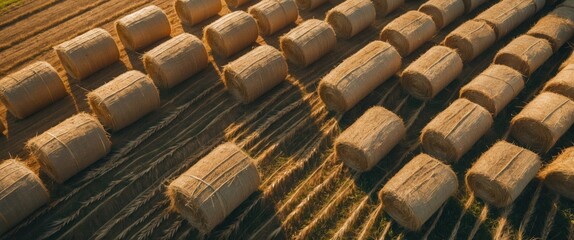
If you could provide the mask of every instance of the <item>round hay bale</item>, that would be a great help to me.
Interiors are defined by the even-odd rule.
[[[248,12],[254,17],[257,23],[260,36],[267,36],[272,34],[283,28],[288,25],[295,22],[298,17],[298,9],[296,4],[294,0],[264,0],[260,2],[249,8]]]
[[[420,7],[418,11],[422,12],[432,17],[433,20],[437,29],[442,29],[453,21],[460,16],[464,15],[465,9],[465,5],[463,0],[430,0],[425,3]]]
[[[528,150],[504,141],[500,141],[483,153],[466,174],[465,181],[468,189],[474,193],[474,195],[488,203],[498,207],[505,207],[510,205],[520,194],[527,185],[536,175],[541,166],[540,159],[538,155]]]
[[[18,161],[13,159],[3,161],[0,165],[0,196],[0,216],[3,221],[0,225],[0,235],[6,232],[18,223],[23,220],[37,209],[49,201],[49,194],[42,182],[32,171]]]
[[[296,2],[298,6],[301,10],[305,10],[309,11],[314,9],[320,6],[329,1],[330,0],[296,0]]]
[[[335,151],[338,159],[342,160],[347,166],[359,172],[363,172],[371,170],[404,136],[406,132],[404,124],[401,118],[392,112],[380,106],[376,106],[369,109],[349,127],[338,136],[335,142]]]
[[[545,0],[505,0],[497,3],[474,18],[476,20],[483,20],[492,26],[496,33],[497,39],[500,39],[542,8],[545,4]]]
[[[574,28],[567,23],[567,21],[561,18],[554,15],[549,14],[538,21],[527,33],[527,34],[537,38],[546,39],[551,45],[554,52],[555,52],[574,35]]]
[[[137,51],[154,43],[161,39],[169,37],[171,30],[170,23],[167,16],[162,9],[153,5],[141,9],[122,18],[115,22],[116,31],[117,31],[120,39],[125,48],[133,51]]]
[[[213,16],[217,15],[222,8],[221,0],[176,0],[174,5],[176,13],[183,24],[187,25],[192,26],[205,20]]]
[[[574,28],[574,7],[572,6],[562,5],[562,4],[546,15],[549,16],[554,16],[563,19],[570,27]],[[567,2],[566,0],[563,4]]]
[[[223,71],[224,77],[224,82],[227,89],[233,96],[244,103],[250,103],[260,96],[280,83],[287,77],[288,71],[288,66],[286,61],[279,51],[271,46],[266,45],[258,47],[225,66]]]
[[[112,36],[106,31],[100,28],[96,28],[65,42],[57,45],[54,49],[60,61],[68,74],[74,79],[81,80],[111,64],[119,60],[119,50]]]
[[[562,2],[562,3],[557,6],[559,7],[565,7],[574,8],[574,1],[572,0],[565,0],[563,1]]]
[[[460,97],[465,98],[475,103],[480,105],[489,111],[494,117],[511,101],[515,98],[524,87],[524,80],[521,74],[515,70],[506,66],[493,64],[491,65],[460,90]]]
[[[400,69],[402,61],[400,55],[390,44],[380,41],[373,41],[346,59],[340,64],[328,73],[320,82],[318,88],[318,92],[321,99],[324,102],[328,109],[342,113],[350,109],[371,92],[378,86],[384,82]]]
[[[521,35],[521,36],[513,40],[507,45],[498,51],[494,59],[494,63],[508,66],[520,72],[525,76],[529,76],[548,59],[553,55],[552,47],[547,40],[534,37],[527,35]]]
[[[496,35],[493,29],[484,21],[468,20],[447,35],[444,41],[444,45],[453,49],[456,49],[463,61],[467,62],[472,60],[494,44],[496,40]]]
[[[420,139],[423,148],[428,154],[446,162],[454,162],[461,158],[488,130],[491,126],[493,122],[493,118],[489,112],[481,106],[463,98],[454,101],[450,106],[440,113],[426,125],[422,131]]]
[[[300,66],[305,67],[314,62],[332,50],[335,46],[337,41],[335,33],[332,27],[327,23],[323,21],[314,19],[309,19],[299,25],[280,38],[280,46],[281,50],[288,60],[293,63]]]
[[[214,227],[220,223],[236,208],[254,192],[258,189],[260,182],[258,171],[252,159],[233,143],[224,143],[216,148],[200,160],[180,176],[170,183],[167,192],[170,199],[172,208],[179,212],[192,226],[204,234],[210,232]]]
[[[437,29],[434,22],[430,16],[424,13],[416,11],[410,11],[396,18],[384,27],[380,34],[380,40],[391,43],[403,57],[408,55],[434,36],[437,31]]]
[[[463,1],[465,8],[465,13],[469,13],[473,11],[476,8],[486,2],[488,1],[486,0],[463,0]]]
[[[425,154],[419,154],[409,162],[387,182],[379,193],[379,198],[383,205],[384,210],[396,221],[402,226],[412,231],[418,230],[458,189],[458,182],[457,177],[450,167],[431,157]]]
[[[379,17],[383,17],[397,9],[405,3],[405,0],[372,0],[376,10],[376,13],[379,14]]]
[[[540,174],[540,177],[546,186],[565,197],[574,200],[574,147],[569,147],[562,152],[558,157],[543,169]]]
[[[442,46],[434,46],[407,67],[403,72],[401,78],[400,83],[404,89],[417,99],[426,100],[433,98],[435,96],[462,72],[463,64],[462,60],[456,51],[450,48]]]
[[[574,64],[574,52],[572,52],[568,58],[562,62],[562,63],[559,67],[559,71],[560,71],[567,67],[568,65],[573,64]]]
[[[1,79],[0,80],[0,101],[7,109],[13,115],[17,118],[22,119],[38,111],[56,101],[66,96],[67,92],[65,87],[56,70],[47,62],[40,61],[29,65],[22,69]]]
[[[143,59],[144,66],[147,72],[156,85],[160,88],[166,89],[174,86],[189,78],[203,69],[208,66],[208,60],[207,51],[201,40],[195,36],[187,33],[183,33],[165,42],[144,54]]]
[[[84,113],[79,113],[69,118],[39,135],[29,140],[26,145],[30,153],[39,163],[43,171],[58,183],[62,183],[77,173],[104,156],[110,151],[111,143],[108,136],[103,127],[94,116]]]
[[[574,101],[574,63],[568,65],[564,68],[554,77],[545,84],[543,91],[553,92],[567,97]]]
[[[252,0],[225,0],[227,6],[231,9],[236,9],[240,7],[240,6],[245,4],[251,1]]]
[[[95,90],[87,94],[88,102],[92,110],[98,118],[101,123],[108,129],[113,131],[117,131],[131,124],[152,111],[160,107],[160,98],[159,93],[152,80],[141,72],[132,70],[120,75],[111,81],[101,86]]]
[[[572,125],[574,122],[574,102],[565,96],[549,92],[542,92],[530,102],[512,119],[510,128],[511,134],[515,139],[523,145],[531,149],[541,153],[546,153]]]
[[[234,11],[220,18],[206,27],[204,30],[204,39],[214,53],[223,57],[228,57],[253,44],[256,40],[258,36],[258,28],[256,20],[249,14],[243,11]]]
[[[348,39],[354,36],[369,26],[375,21],[376,13],[373,3],[369,0],[347,0],[328,11],[326,16],[326,20],[333,28],[337,37]]]

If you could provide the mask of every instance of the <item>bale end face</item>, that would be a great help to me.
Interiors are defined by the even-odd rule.
[[[226,66],[223,71],[224,77],[224,82],[225,88],[229,91],[232,96],[238,100],[240,100],[242,104],[247,104],[253,101],[253,100],[245,90],[245,87],[242,86],[240,82],[241,81],[238,77],[238,73]]]
[[[286,58],[291,62],[301,67],[305,67],[309,65],[311,65],[310,64],[305,57],[305,54],[304,54],[302,49],[293,40],[289,38],[283,38],[283,36],[280,40],[280,47]]]
[[[398,196],[392,191],[388,191],[387,189],[383,188],[379,195],[379,199],[383,202],[384,210],[391,216],[393,220],[397,221],[400,225],[411,231],[417,231],[421,228],[424,223],[418,220],[418,218],[406,201]]]
[[[434,95],[432,85],[427,77],[422,74],[418,72],[413,72],[406,69],[403,73],[401,77],[400,82],[401,86],[412,96],[420,100],[427,100],[432,99]]]
[[[554,144],[554,138],[553,134],[549,128],[544,124],[537,119],[527,118],[516,118],[511,121],[510,134],[519,142],[531,149],[535,151],[543,153],[548,151]]]
[[[383,17],[392,12],[404,4],[405,0],[374,0],[372,1],[376,10],[376,13],[379,14],[379,17]]]
[[[546,186],[558,193],[574,201],[574,147],[569,147],[559,154],[546,168],[541,171],[539,175],[540,179],[544,182]]]
[[[146,71],[156,86],[162,89],[166,89],[170,88],[169,82],[168,82],[166,78],[162,73],[161,64],[157,63],[153,56],[151,56],[147,54],[146,53],[143,57],[143,64]]]
[[[494,206],[499,208],[504,207],[509,205],[514,201],[510,197],[511,195],[510,190],[501,185],[498,181],[492,179],[488,176],[482,174],[474,173],[469,172],[465,177],[465,181],[467,188],[472,190],[476,196]]]
[[[443,134],[432,129],[423,129],[423,133],[421,134],[420,141],[425,152],[434,157],[438,159],[443,160],[449,163],[455,162],[461,157],[463,153],[460,153],[455,146],[455,143],[453,143]]]
[[[167,193],[168,197],[170,200],[170,207],[172,211],[179,212],[188,222],[191,226],[199,231],[202,235],[206,235],[212,230],[207,224],[207,219],[204,213],[200,209],[199,205],[195,201],[191,200],[190,196],[186,196],[180,188],[177,183],[173,182],[168,186]]]
[[[204,31],[204,40],[214,53],[221,56],[226,58],[231,56],[232,54],[229,48],[226,44],[226,42],[220,34],[215,30],[211,28],[207,27]]]
[[[329,11],[326,16],[326,20],[333,28],[336,34],[336,36],[344,39],[348,39],[352,37],[353,35],[353,27],[347,16],[340,12],[334,11]]]
[[[324,82],[319,83],[318,91],[319,95],[323,103],[326,105],[327,109],[340,113],[342,113],[350,109],[342,94],[336,87]]]
[[[383,41],[387,42],[393,46],[402,57],[409,55],[412,51],[411,47],[410,47],[408,39],[402,34],[401,33],[391,29],[386,29],[384,28],[381,32],[379,37],[381,41]]]
[[[365,154],[365,152],[358,148],[352,143],[347,142],[343,141],[338,141],[335,145],[336,158],[343,160],[344,164],[349,167],[359,172],[364,172],[369,170],[374,166],[369,166],[368,158]]]

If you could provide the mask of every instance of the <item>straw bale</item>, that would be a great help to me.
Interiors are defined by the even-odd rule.
[[[493,29],[485,21],[472,20],[468,20],[447,35],[444,41],[444,45],[451,48],[456,49],[463,61],[470,61],[479,55],[495,43],[496,39],[496,35]]]
[[[496,33],[498,39],[500,39],[537,12],[544,6],[546,0],[505,0],[497,3],[474,18],[476,20],[483,20],[492,26]]]
[[[538,21],[527,33],[527,34],[537,38],[546,39],[551,45],[554,52],[555,52],[574,35],[574,28],[564,19],[554,15],[549,14]]]
[[[405,0],[372,0],[376,10],[376,13],[379,14],[379,17],[383,17],[397,9],[402,6],[405,2]]]
[[[328,2],[330,0],[296,0],[296,2],[299,8],[302,10],[310,11]]]
[[[458,17],[463,15],[465,11],[465,5],[463,0],[430,0],[420,6],[419,11],[431,16],[434,22],[437,29],[441,29],[443,28],[452,22]]]
[[[229,57],[234,54],[255,43],[258,36],[258,26],[256,20],[249,14],[243,11],[234,11],[220,18],[206,27],[204,30],[204,40],[211,47],[212,52],[223,57]]]
[[[465,13],[469,13],[471,12],[479,6],[488,1],[486,0],[463,0],[465,7]]]
[[[167,16],[163,10],[156,6],[152,5],[141,9],[122,18],[115,22],[115,27],[121,41],[125,48],[134,51],[136,51],[146,47],[164,38],[170,37],[171,29],[170,23]]]
[[[547,82],[544,87],[543,91],[553,92],[567,97],[574,101],[574,63],[566,66],[566,67],[559,71],[557,75]]]
[[[251,1],[252,0],[225,0],[226,4],[231,10],[239,8],[240,6],[245,4]]]
[[[541,179],[542,179],[546,186],[565,197],[574,200],[574,147],[569,147],[562,152],[548,165],[539,173]]]
[[[384,27],[380,34],[380,40],[391,43],[403,57],[408,55],[434,36],[437,31],[435,24],[430,15],[416,11],[410,11],[396,18]]]
[[[376,13],[375,8],[371,0],[347,0],[328,11],[326,16],[326,20],[333,28],[337,36],[341,38],[347,39],[352,37],[371,25],[375,21]]]
[[[337,41],[335,33],[332,27],[327,23],[323,21],[314,19],[309,19],[299,25],[280,38],[280,46],[281,50],[288,60],[293,63],[300,66],[305,67],[314,62],[332,50],[335,46]]]
[[[218,14],[222,7],[221,0],[176,0],[174,5],[176,13],[183,24],[187,25],[192,26]]]
[[[520,72],[525,76],[529,76],[549,58],[553,54],[552,47],[547,40],[534,37],[527,35],[522,35],[515,39],[498,51],[494,59],[494,63],[508,66]]]
[[[257,23],[260,35],[263,36],[267,36],[272,34],[292,23],[296,21],[298,17],[298,9],[295,0],[264,0],[260,2],[249,8],[248,12],[254,17]]]

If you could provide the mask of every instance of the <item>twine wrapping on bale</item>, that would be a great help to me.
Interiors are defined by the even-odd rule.
[[[380,39],[389,43],[394,46],[403,57],[408,55],[434,36],[437,31],[435,24],[431,17],[427,14],[416,11],[410,11],[396,18],[384,27],[380,34]]]
[[[48,202],[49,195],[41,180],[28,168],[14,159],[4,160],[0,165],[0,235],[6,232],[40,207]]]
[[[401,118],[392,112],[380,106],[375,106],[368,110],[338,137],[335,142],[335,149],[337,158],[343,161],[345,165],[357,171],[362,172],[371,170],[404,136],[406,132],[404,124]]]
[[[565,96],[549,92],[542,92],[529,103],[512,119],[510,128],[511,134],[516,140],[525,146],[533,150],[543,153],[547,152],[572,125],[574,122],[574,102]]]
[[[296,2],[298,6],[301,10],[305,10],[309,11],[314,9],[329,1],[330,0],[296,0]]]
[[[545,84],[543,91],[553,92],[567,97],[574,101],[574,63],[568,65],[564,68],[554,77]]]
[[[461,158],[488,130],[491,126],[493,122],[493,118],[489,112],[481,106],[463,98],[455,100],[448,108],[441,112],[424,127],[420,137],[423,148],[428,154],[446,162],[454,162]]]
[[[204,38],[207,43],[215,54],[225,57],[228,57],[253,44],[256,40],[258,36],[258,28],[256,20],[249,14],[243,11],[235,11],[224,16],[207,26],[204,30]]]
[[[160,107],[160,98],[159,93],[152,80],[141,72],[132,70],[120,75],[113,80],[101,86],[87,95],[89,106],[96,115],[101,123],[107,128],[113,131],[117,131],[129,125],[150,112]]]
[[[175,11],[182,23],[187,25],[192,26],[209,18],[213,16],[217,15],[222,8],[221,0],[175,0]]]
[[[214,227],[220,223],[251,194],[257,190],[260,183],[260,178],[256,167],[251,158],[241,151],[242,150],[232,143],[224,143],[216,148],[172,182],[170,184],[168,188],[168,195],[171,201],[172,208],[179,212],[192,226],[204,234],[210,232]]]
[[[254,17],[257,23],[260,36],[266,36],[274,33],[288,25],[295,22],[298,17],[298,9],[295,0],[264,0],[260,2],[249,8],[248,12]]]
[[[347,39],[354,36],[369,26],[375,21],[376,15],[375,8],[371,0],[347,0],[328,11],[326,16],[326,20],[333,28],[337,37]]]
[[[562,63],[559,67],[559,71],[560,71],[567,67],[568,65],[573,64],[574,64],[574,52],[572,52],[568,58],[562,62]]]
[[[464,23],[447,35],[444,41],[444,45],[451,48],[456,49],[463,61],[470,61],[479,55],[496,42],[496,35],[493,29],[484,21],[470,20]]]
[[[434,46],[412,63],[403,71],[400,82],[404,89],[417,99],[426,100],[433,98],[435,96],[462,72],[463,64],[462,60],[456,51],[447,47],[441,46]]]
[[[17,118],[22,119],[38,111],[52,103],[66,96],[66,89],[56,70],[47,62],[40,61],[29,65],[22,69],[1,79],[0,80],[0,101],[8,110],[13,115]]]
[[[251,1],[252,0],[225,0],[227,6],[231,9],[236,9],[242,5],[243,5]]]
[[[187,33],[183,33],[165,42],[144,54],[143,59],[144,66],[147,72],[158,88],[170,88],[189,78],[203,69],[208,66],[208,60],[207,51],[202,41],[193,35]]]
[[[337,41],[335,33],[332,27],[327,23],[323,21],[314,19],[309,19],[299,25],[280,38],[280,46],[281,50],[288,60],[293,63],[300,66],[305,67],[314,62],[332,50],[335,46]]]
[[[422,12],[432,17],[437,29],[441,29],[443,28],[452,22],[458,17],[463,15],[465,11],[465,5],[463,0],[430,0],[425,3],[420,7],[418,11]]]
[[[574,147],[569,147],[557,156],[555,160],[554,160],[541,171],[539,175],[542,180],[546,186],[565,197],[574,200]]]
[[[465,13],[469,13],[473,11],[476,8],[486,2],[488,1],[486,0],[463,0],[463,1],[465,8]]]
[[[119,50],[112,36],[106,31],[100,28],[95,28],[75,38],[60,44],[55,47],[54,48],[60,61],[69,75],[76,80],[80,80],[85,78],[90,75],[119,60]]]
[[[102,125],[98,122],[97,118],[86,113],[79,113],[67,119],[61,123],[39,135],[29,140],[26,145],[31,154],[39,163],[43,171],[58,183],[62,183],[77,173],[104,156],[110,151],[111,145],[109,138]]]
[[[526,34],[539,38],[546,39],[551,45],[554,52],[555,52],[574,35],[574,28],[567,23],[567,21],[561,18],[554,15],[549,14],[538,21]]]
[[[383,17],[397,9],[405,3],[405,0],[372,0],[376,10],[376,13],[381,17]]]
[[[224,82],[227,89],[233,96],[244,103],[250,103],[269,90],[283,81],[287,77],[288,71],[288,66],[286,61],[279,51],[271,46],[266,45],[258,47],[225,66],[223,71],[224,77]]]
[[[507,45],[498,51],[494,59],[494,63],[508,66],[520,72],[525,76],[529,76],[548,59],[552,56],[553,52],[550,44],[547,40],[534,37],[527,35],[521,35],[521,36],[513,40]]]
[[[527,185],[536,175],[541,166],[540,159],[538,155],[528,150],[504,141],[500,141],[483,153],[466,174],[465,181],[468,189],[474,193],[474,195],[491,204],[497,207],[505,207],[510,205],[520,194]]]
[[[133,51],[137,51],[154,43],[161,39],[169,37],[171,30],[170,23],[167,16],[162,9],[153,5],[141,9],[122,18],[115,22],[115,27],[121,41],[125,48]]]
[[[506,66],[493,64],[491,65],[460,90],[460,97],[465,98],[475,103],[480,105],[489,111],[495,117],[509,102],[513,100],[524,87],[524,80],[521,74],[517,71]]]
[[[542,8],[545,4],[545,0],[505,0],[499,2],[486,10],[473,19],[478,20],[483,20],[492,26],[496,33],[498,39],[500,39]]]
[[[400,55],[390,44],[380,41],[373,41],[356,53],[346,59],[326,75],[319,83],[318,92],[321,99],[329,109],[342,113],[350,109],[377,87],[398,71],[401,66],[402,61]]]
[[[458,182],[457,177],[450,167],[431,157],[425,154],[419,154],[409,162],[387,182],[378,195],[385,211],[396,221],[402,226],[410,230],[415,231],[419,229],[458,189]]]

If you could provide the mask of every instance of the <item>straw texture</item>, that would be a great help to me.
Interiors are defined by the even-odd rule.
[[[498,40],[507,34],[531,16],[540,10],[545,5],[545,0],[505,0],[499,2],[481,13],[474,19],[485,21],[493,27],[497,36]]]
[[[379,14],[379,17],[383,17],[387,15],[402,6],[405,2],[405,0],[372,0],[373,3],[375,7],[377,14]]]
[[[384,27],[380,34],[380,40],[391,43],[403,57],[408,55],[434,36],[437,31],[437,29],[434,22],[430,16],[417,11],[410,11],[396,18]]]
[[[539,38],[546,39],[551,45],[554,52],[555,52],[574,35],[574,29],[567,21],[562,18],[549,14],[538,21],[526,34]]]
[[[134,51],[136,51],[146,47],[164,38],[170,37],[171,29],[170,23],[167,16],[162,9],[153,5],[152,6],[148,6],[126,16],[116,21],[115,26],[121,41],[125,48]]]
[[[545,84],[543,91],[553,92],[567,97],[574,101],[574,63],[568,65],[564,68],[554,77]]]
[[[574,147],[569,147],[561,153],[547,166],[541,171],[540,176],[546,186],[565,197],[574,200]]]
[[[252,0],[225,0],[226,4],[231,10],[236,9],[242,5],[243,5],[251,1]]]
[[[301,10],[305,10],[309,11],[314,9],[318,7],[327,2],[329,1],[327,0],[296,0],[296,2],[298,6]]]
[[[465,13],[469,13],[473,11],[476,8],[486,2],[488,1],[486,0],[463,0],[465,7]]]
[[[298,9],[295,0],[264,0],[249,8],[248,12],[254,17],[257,23],[260,36],[266,36],[274,33],[290,24],[295,22],[298,17]]]
[[[469,20],[464,23],[448,34],[444,41],[444,45],[453,49],[456,49],[463,61],[470,61],[479,55],[495,43],[496,39],[496,35],[493,29],[485,21]]]
[[[229,57],[234,54],[255,43],[258,36],[258,28],[256,20],[249,14],[243,11],[235,11],[224,16],[207,26],[204,30],[204,41],[208,44],[212,51],[214,53],[223,57]]]
[[[419,11],[431,16],[438,30],[443,28],[452,22],[458,17],[463,15],[465,11],[465,5],[463,0],[430,0],[423,4],[419,9]]]
[[[335,47],[337,41],[335,33],[332,27],[327,23],[323,21],[314,19],[309,19],[299,25],[280,38],[280,46],[281,50],[288,60],[293,63],[300,66],[305,67],[316,61],[329,52]]]
[[[525,76],[529,76],[549,58],[553,53],[551,45],[547,40],[534,37],[527,35],[521,35],[521,36],[513,40],[503,48],[499,50],[494,59],[494,63],[508,66],[520,72]]]
[[[183,24],[187,25],[192,26],[205,20],[213,16],[217,15],[222,8],[221,0],[176,0],[174,5],[176,13]]]
[[[573,3],[568,1],[565,1],[548,14],[549,15],[558,17],[564,20],[569,25],[574,28],[574,8]]]
[[[375,21],[376,13],[375,8],[371,0],[347,0],[328,11],[326,16],[326,20],[333,28],[337,36],[338,37],[346,39],[351,38],[369,26]]]
[[[565,60],[563,62],[560,66],[559,69],[559,71],[563,70],[567,66],[571,64],[574,64],[574,52],[572,52],[569,57]]]

